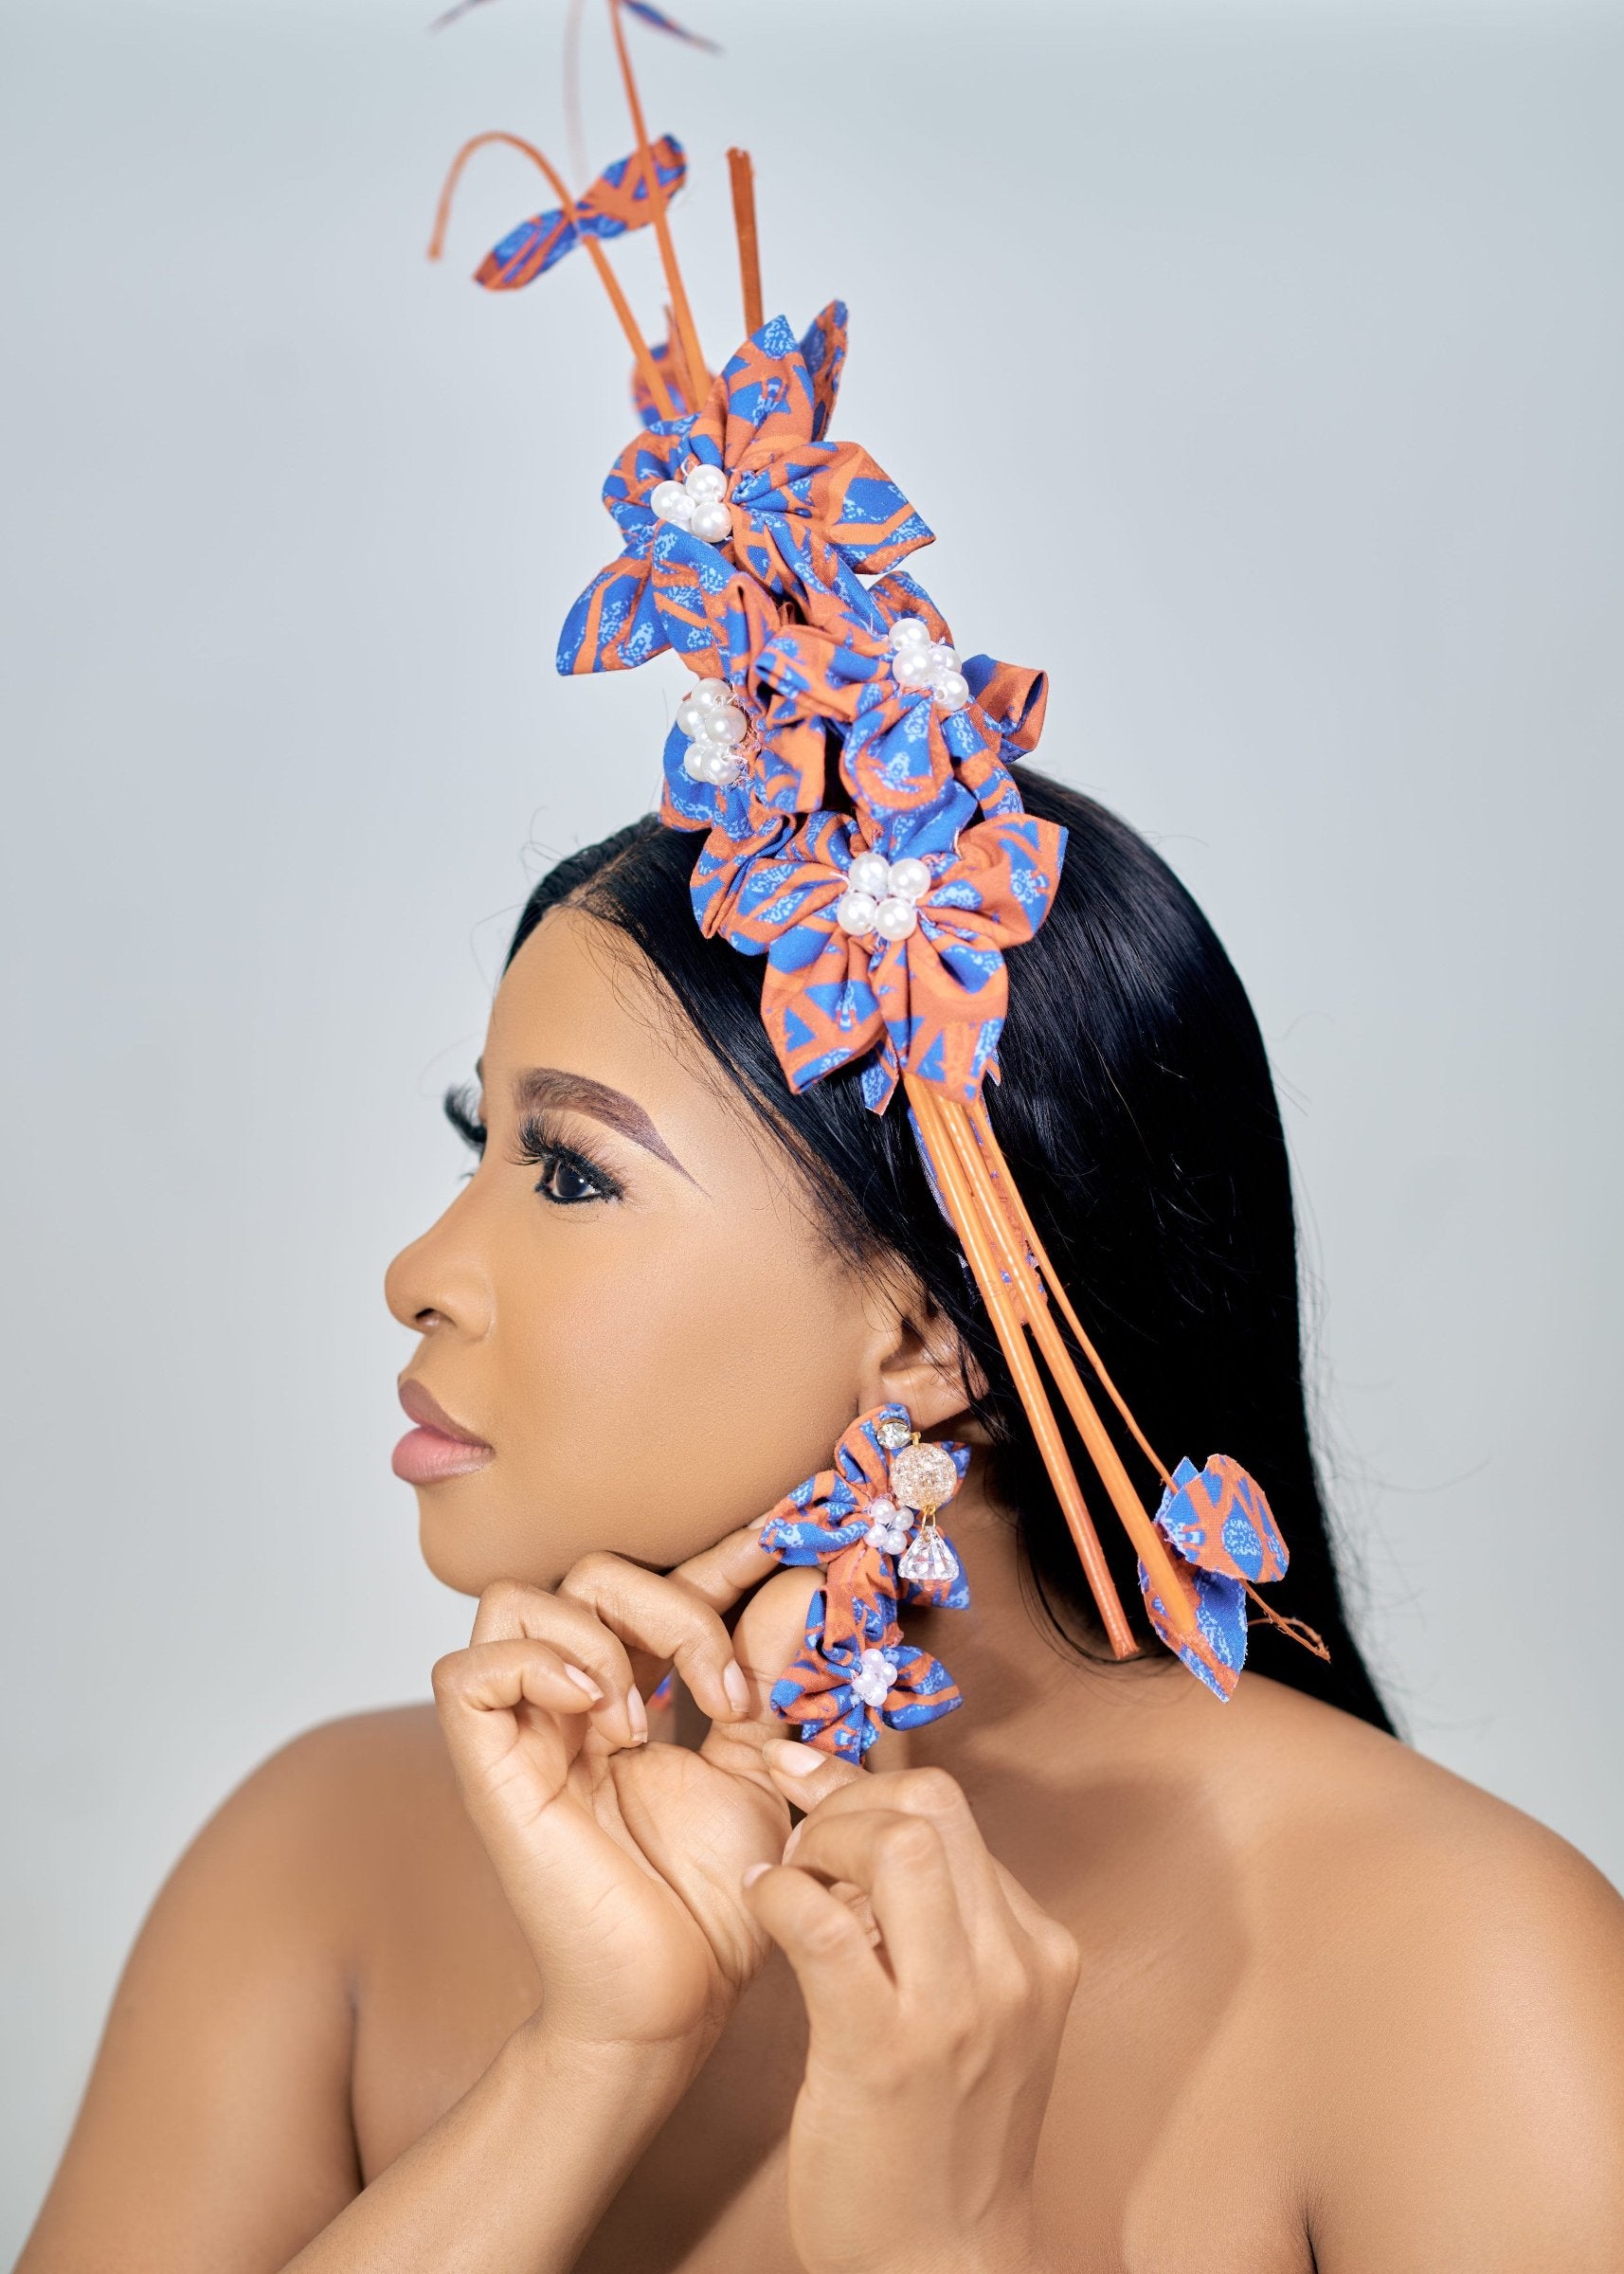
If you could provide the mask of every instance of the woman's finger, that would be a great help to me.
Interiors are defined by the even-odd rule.
[[[750,1710],[750,1688],[720,1614],[680,1566],[668,1576],[655,1573],[605,1550],[581,1558],[561,1583],[559,1598],[586,1607],[628,1645],[674,1667],[702,1709],[713,1721],[734,1722]],[[751,1549],[767,1578],[773,1566],[757,1545]],[[707,1583],[717,1587],[717,1573],[713,1569]]]
[[[528,1636],[478,1643],[442,1658],[431,1670],[434,1695],[455,1766],[475,1769],[485,1781],[499,1772],[519,1739],[519,1708],[525,1704],[557,1716],[586,1715],[603,1695],[595,1684],[584,1687],[582,1673],[549,1645]]]
[[[777,1554],[762,1548],[759,1535],[767,1518],[763,1516],[671,1569],[670,1578],[688,1586],[719,1614],[729,1609],[781,1566]]]
[[[855,2014],[865,2036],[883,2026],[883,2016],[895,1992],[864,1927],[849,1905],[802,1869],[758,1864],[743,1876],[745,1905],[785,1952],[797,1976],[813,2031],[851,2032]]]
[[[976,1950],[996,1947],[1017,1927],[1031,1932],[1031,1921],[1045,1916],[990,1853],[961,1786],[945,1769],[930,1766],[909,1770],[869,1772],[830,1786],[786,1846],[783,1861],[799,1860],[799,1850],[811,1821],[854,1809],[878,1807],[925,1819],[935,1829],[947,1858],[969,1941]],[[779,1775],[774,1780],[787,1793],[788,1779]]]
[[[592,1679],[604,1694],[602,1705],[592,1706],[593,1724],[606,1742],[619,1748],[641,1744],[647,1737],[646,1712],[635,1683],[630,1655],[623,1640],[584,1603],[515,1581],[505,1580],[493,1583],[482,1592],[472,1633],[472,1645],[522,1638],[546,1643]]]
[[[805,1740],[771,1737],[761,1747],[762,1763],[770,1771],[777,1790],[798,1809],[809,1813],[847,1785],[871,1785],[871,1774],[849,1760],[828,1754]]]
[[[937,1996],[943,1983],[968,1979],[973,1956],[947,1852],[934,1824],[922,1814],[905,1814],[876,1805],[871,1796],[867,1806],[834,1813],[826,1809],[806,1817],[794,1837],[792,1868],[852,1884],[867,1896],[897,1989],[906,1998]]]

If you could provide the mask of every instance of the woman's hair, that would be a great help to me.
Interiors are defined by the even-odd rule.
[[[1057,893],[1038,936],[1008,956],[1009,1013],[999,1053],[1003,1078],[985,1089],[991,1121],[1041,1238],[1127,1402],[1166,1461],[1229,1453],[1263,1483],[1290,1553],[1278,1605],[1316,1629],[1332,1653],[1326,1665],[1258,1618],[1250,1632],[1249,1664],[1390,1732],[1394,1727],[1347,1625],[1309,1436],[1303,1384],[1296,1241],[1286,1146],[1262,1039],[1237,974],[1201,911],[1161,858],[1125,823],[1089,799],[1022,766],[1019,779],[1027,808],[1070,831]],[[1058,1637],[1089,1657],[1105,1657],[1103,1631],[1019,1396],[953,1233],[931,1197],[900,1098],[881,1116],[867,1110],[850,1068],[790,1094],[759,1016],[763,963],[698,931],[691,907],[689,878],[702,838],[643,819],[563,860],[535,887],[517,925],[508,962],[549,910],[568,900],[634,942],[748,1106],[785,1143],[835,1242],[857,1263],[890,1253],[917,1276],[985,1378],[986,1392],[966,1399],[990,1438],[988,1489],[1018,1525],[1039,1600]],[[1125,1608],[1146,1650],[1160,1652],[1144,1614],[1131,1548],[1083,1456],[1075,1464]]]

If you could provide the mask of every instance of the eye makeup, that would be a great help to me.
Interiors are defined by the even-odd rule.
[[[623,1196],[620,1181],[581,1147],[564,1139],[555,1121],[543,1110],[532,1108],[518,1118],[515,1164],[535,1165],[543,1172],[534,1189],[553,1206],[573,1206],[595,1200],[616,1200]],[[483,1157],[489,1132],[475,1111],[470,1088],[454,1086],[446,1091],[442,1103],[446,1118],[474,1151]]]

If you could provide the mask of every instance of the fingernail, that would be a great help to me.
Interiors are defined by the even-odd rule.
[[[644,1701],[634,1685],[628,1691],[626,1699],[626,1709],[635,1742],[640,1743],[646,1742],[648,1735],[648,1719]]]
[[[772,1868],[768,1862],[757,1862],[747,1868],[742,1876],[742,1886],[748,1887]]]
[[[768,1740],[764,1749],[764,1756],[771,1749],[766,1764],[771,1769],[786,1776],[799,1778],[810,1776],[822,1764],[823,1757],[818,1749],[803,1741]]]
[[[722,1677],[723,1687],[730,1701],[737,1711],[742,1713],[748,1710],[749,1704],[749,1691],[747,1678],[741,1666],[734,1660],[730,1660],[724,1669]]]
[[[593,1678],[582,1669],[572,1664],[566,1662],[564,1670],[576,1685],[587,1693],[594,1702],[601,1702],[604,1693]]]
[[[794,1827],[786,1841],[781,1856],[781,1864],[788,1864],[801,1838],[807,1819],[803,1819],[802,1823]]]

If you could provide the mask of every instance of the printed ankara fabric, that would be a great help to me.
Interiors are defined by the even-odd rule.
[[[829,1752],[860,1760],[883,1727],[923,1726],[963,1704],[957,1686],[938,1659],[905,1643],[897,1614],[904,1603],[953,1610],[968,1606],[968,1589],[950,1542],[945,1542],[954,1568],[953,1577],[927,1585],[903,1577],[893,1560],[906,1552],[915,1520],[891,1489],[891,1457],[878,1434],[888,1426],[907,1433],[911,1427],[906,1408],[892,1403],[860,1417],[840,1438],[832,1467],[805,1480],[773,1508],[759,1534],[761,1544],[789,1565],[825,1565],[825,1585],[810,1600],[802,1648],[769,1693],[773,1712],[801,1725],[803,1739]],[[937,1448],[961,1482],[970,1458],[965,1446],[946,1443]]]
[[[544,212],[517,225],[486,257],[474,280],[491,291],[508,291],[525,287],[552,267],[586,235],[606,241],[647,224],[653,216],[639,155],[636,152],[609,166],[576,201],[573,219],[561,208]],[[659,183],[668,194],[681,186],[686,177],[686,157],[681,145],[668,134],[650,148]]]
[[[559,641],[558,669],[567,675],[635,667],[670,647],[686,654],[699,640],[690,616],[667,604],[673,583],[718,586],[732,568],[743,568],[772,593],[820,601],[839,594],[861,600],[857,572],[879,573],[932,534],[900,491],[857,445],[829,442],[824,434],[844,353],[845,309],[832,302],[799,343],[783,316],[772,317],[728,363],[697,413],[649,422],[617,461],[604,484],[604,503],[622,532],[623,551],[594,579],[569,611]],[[727,477],[731,530],[723,546],[713,546],[659,515],[651,501],[655,491],[697,465],[716,467]]]
[[[1200,1472],[1187,1458],[1180,1461],[1155,1516],[1157,1526],[1189,1569],[1175,1563],[1174,1572],[1195,1611],[1196,1635],[1184,1642],[1173,1631],[1164,1600],[1154,1590],[1143,1561],[1138,1563],[1139,1582],[1152,1626],[1162,1641],[1221,1699],[1232,1697],[1244,1665],[1248,1633],[1247,1587],[1281,1578],[1287,1568],[1288,1553],[1261,1488],[1235,1460],[1222,1454],[1211,1456]]]

